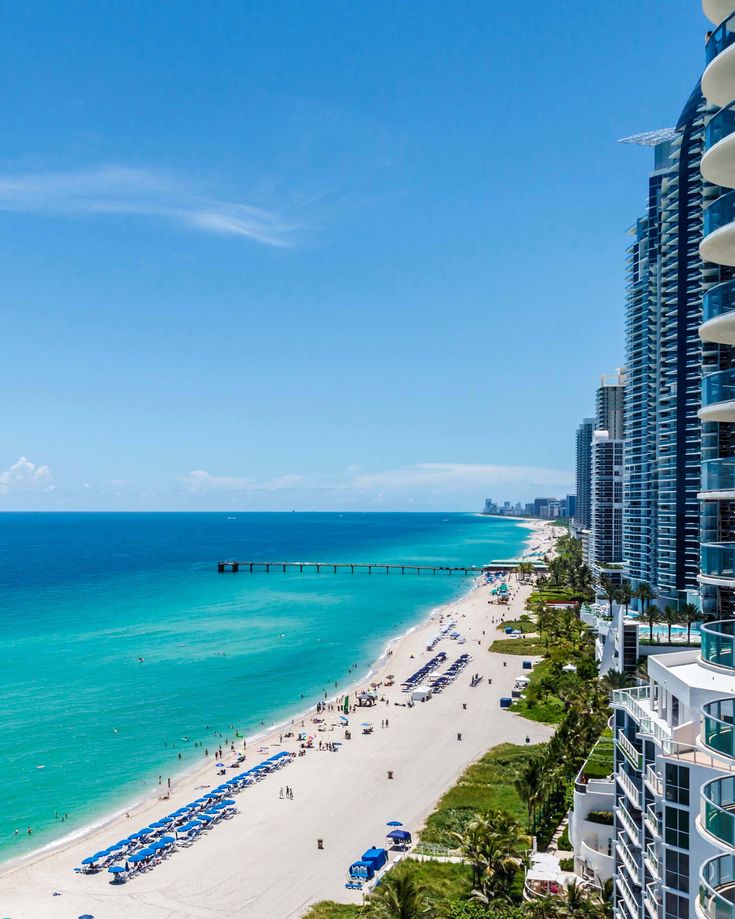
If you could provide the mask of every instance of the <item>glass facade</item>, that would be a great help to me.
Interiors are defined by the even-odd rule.
[[[732,855],[726,854],[710,859],[703,865],[700,885],[699,904],[703,914],[708,919],[735,919],[735,902],[733,902],[733,889],[735,885],[735,861]]]
[[[733,133],[735,130],[735,102],[733,102],[723,108],[714,115],[708,124],[705,133],[705,149],[709,149],[721,140]]]
[[[724,457],[705,461],[702,465],[702,473],[701,488],[702,492],[716,492],[735,491],[735,457]]]
[[[703,301],[703,322],[733,312],[735,309],[735,280],[731,280],[718,284],[711,288],[705,295]]]
[[[721,666],[735,669],[735,622],[731,621],[703,624],[701,628],[701,656],[704,661]]]
[[[705,50],[705,56],[707,64],[711,63],[719,54],[735,42],[735,12],[729,16],[721,23],[717,27],[711,34],[707,42]]]
[[[731,758],[735,758],[735,739],[733,735],[733,715],[735,711],[735,699],[722,699],[707,704],[702,707],[702,726],[701,739],[704,744],[712,750]]]
[[[713,780],[704,786],[701,793],[701,822],[704,829],[719,840],[730,846],[735,847],[735,780],[731,775],[723,778]]]
[[[735,543],[704,543],[701,547],[701,571],[703,575],[715,578],[728,579],[735,579]]]

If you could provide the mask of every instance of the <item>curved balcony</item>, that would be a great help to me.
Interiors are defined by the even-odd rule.
[[[735,457],[726,457],[703,461],[701,467],[701,489],[697,496],[699,500],[735,500]]]
[[[735,589],[735,543],[703,543],[700,547],[700,569],[699,582],[712,585]]]
[[[702,76],[701,85],[704,96],[710,102],[718,106],[726,106],[735,96],[735,13],[731,12],[713,31],[706,45],[705,54],[707,66]]]
[[[708,18],[713,25],[719,25],[733,10],[733,5],[732,0],[702,0],[702,7],[704,15]]]
[[[704,376],[702,380],[702,405],[698,413],[701,420],[711,422],[735,422],[735,369],[729,369]]]
[[[700,817],[702,828],[713,837],[719,843],[730,848],[735,847],[735,776],[726,777],[712,780],[702,787]]]
[[[708,859],[703,865],[700,874],[700,882],[698,906],[702,916],[706,919],[735,919],[735,856],[727,854]]]
[[[735,344],[735,278],[711,287],[705,294],[703,300],[703,322],[699,329],[699,335],[702,340],[712,342],[724,344]],[[732,158],[735,163],[735,150]]]
[[[735,620],[716,621],[701,625],[701,641],[700,656],[703,662],[729,669],[735,669]]]
[[[733,730],[734,699],[721,699],[702,705],[702,727],[700,737],[702,743],[705,747],[719,755],[735,759],[735,738]]]
[[[735,102],[731,102],[712,117],[707,126],[705,133],[705,151],[701,160],[701,172],[704,178],[714,184],[730,188],[735,188]]]
[[[722,265],[735,266],[735,191],[730,191],[716,199],[705,211],[704,215],[703,238],[699,247],[699,253],[703,260]]]

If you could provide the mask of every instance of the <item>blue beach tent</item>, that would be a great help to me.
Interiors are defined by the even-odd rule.
[[[360,860],[349,866],[349,875],[354,878],[371,879],[375,873],[373,866],[370,862],[364,860]]]
[[[383,848],[371,848],[362,854],[362,861],[370,863],[375,871],[379,870],[384,866],[388,859],[387,851]]]
[[[411,834],[404,830],[397,829],[387,834],[387,838],[389,838],[397,842],[407,843],[411,842]]]

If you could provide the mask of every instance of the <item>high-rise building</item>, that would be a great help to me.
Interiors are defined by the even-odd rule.
[[[604,376],[597,391],[595,429],[592,435],[591,458],[591,520],[589,550],[589,559],[594,572],[598,575],[610,565],[619,565],[622,561],[623,467],[624,458],[623,423],[625,392],[625,373],[619,369],[615,374]]]
[[[735,2],[707,0],[703,5],[707,16],[721,20],[706,44],[706,68],[702,78],[702,89],[712,110],[705,132],[701,171],[709,186],[711,203],[705,212],[700,253],[708,270],[708,284],[703,301],[702,322],[699,333],[703,343],[703,373],[700,416],[702,422],[701,537],[700,581],[703,607],[706,613],[731,618],[735,613],[735,350],[735,283],[733,279],[735,263],[735,108],[732,101],[735,97],[735,32]]]
[[[572,494],[567,494],[564,504],[564,516],[571,519],[575,516],[576,510],[576,495]]]
[[[573,518],[573,523],[575,530],[589,530],[591,523],[591,456],[592,436],[595,426],[595,419],[586,417],[577,428],[575,441],[576,451],[576,506]]]
[[[704,210],[712,191],[698,170],[703,150],[707,105],[698,84],[685,106],[675,129],[634,136],[625,141],[653,147],[655,166],[649,177],[647,210],[632,230],[633,240],[628,250],[628,285],[626,309],[626,363],[624,557],[627,575],[634,587],[644,581],[653,585],[660,606],[688,601],[699,586],[699,468],[701,452],[701,427],[698,416],[702,353],[699,337],[702,289],[711,281],[712,269],[701,260],[698,249]]]

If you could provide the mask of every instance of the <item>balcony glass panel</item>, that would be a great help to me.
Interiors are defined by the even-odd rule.
[[[702,913],[709,919],[735,919],[735,856],[726,854],[711,859],[704,863],[700,877],[700,885],[699,900]]]
[[[730,401],[735,399],[735,369],[732,368],[727,370],[721,371],[704,376],[702,380],[702,404],[706,406],[724,402]]]
[[[704,222],[703,235],[706,236],[718,229],[728,224],[732,223],[735,218],[735,189],[717,198],[706,210],[704,214]]]
[[[731,102],[714,115],[708,124],[705,133],[705,149],[708,149],[724,138],[735,132],[735,102]]]
[[[702,463],[701,486],[702,492],[719,492],[735,490],[735,457],[728,457],[709,460]]]
[[[735,758],[735,745],[733,733],[733,727],[735,711],[735,699],[725,699],[708,703],[702,707],[702,742],[711,749],[728,757]]]
[[[713,31],[706,45],[705,55],[707,64],[708,64],[735,41],[735,13],[732,13]]]
[[[704,828],[713,836],[730,846],[735,845],[735,780],[732,776],[714,780],[705,785],[702,789],[702,797],[701,818]]]
[[[706,662],[733,669],[735,668],[735,621],[725,621],[709,623],[701,625],[701,657]]]
[[[700,552],[700,570],[703,575],[720,578],[735,578],[735,543],[710,543],[701,545]]]
[[[731,312],[735,310],[735,279],[734,279],[712,286],[703,297],[703,322]]]

